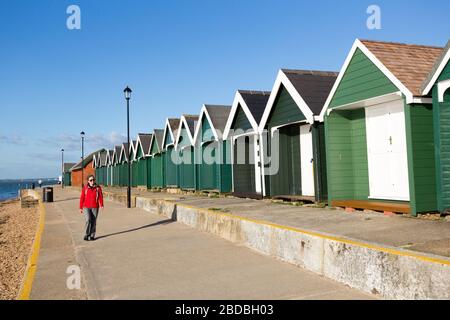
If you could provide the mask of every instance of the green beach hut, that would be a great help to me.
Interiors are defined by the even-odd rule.
[[[115,146],[113,152],[111,165],[112,167],[111,172],[112,170],[112,186],[120,186],[120,184],[121,164],[119,162],[119,158],[121,150],[121,146]]]
[[[321,118],[325,120],[326,135],[329,204],[337,206],[416,214],[420,212],[437,210],[436,196],[435,155],[433,133],[433,107],[431,97],[422,95],[421,86],[431,71],[434,64],[444,48],[388,42],[360,40],[357,39],[349,53],[321,113]]]
[[[326,99],[337,77],[337,72],[283,69],[279,71],[259,125],[259,132],[263,135],[262,152],[264,160],[264,195],[277,198],[286,198],[291,200],[312,201],[321,201],[327,199],[325,153],[324,124],[318,118]]]
[[[107,152],[104,148],[98,152],[98,153],[94,155],[93,162],[93,164],[95,169],[96,183],[100,185],[106,185],[107,175],[107,163],[106,165]]]
[[[435,153],[436,184],[437,208],[440,212],[449,212],[450,208],[450,115],[450,40],[441,54],[434,64],[432,70],[426,79],[422,87],[422,96],[432,96],[434,133]]]
[[[231,106],[217,105],[203,105],[198,121],[194,137],[195,151],[195,160],[197,171],[197,190],[222,192],[226,193],[231,191],[231,162],[230,145],[229,141],[223,140],[223,134],[228,117],[231,110]]]
[[[165,154],[165,180],[166,188],[179,188],[179,169],[177,157],[177,153],[175,150],[175,138],[177,135],[180,119],[176,118],[167,118],[163,136],[163,145],[162,147]]]
[[[106,185],[108,186],[112,186],[112,174],[113,170],[112,161],[114,150],[108,149],[110,150],[106,150]]]
[[[260,138],[258,127],[271,93],[267,91],[256,91],[238,90],[235,95],[234,101],[224,131],[224,140],[229,140],[231,144],[232,174],[232,189],[233,195],[240,197],[246,197],[260,199],[263,195],[262,171],[259,146]]]
[[[126,142],[121,145],[121,147],[118,159],[119,167],[119,186],[128,186],[128,167],[129,155],[131,151],[130,149],[131,149],[128,143]]]
[[[63,185],[66,186],[71,186],[71,173],[70,169],[76,165],[76,163],[64,163],[63,166]]]
[[[153,133],[148,154],[149,154],[150,158],[150,188],[158,189],[165,188],[165,155],[163,152],[163,143],[164,129],[155,129]]]
[[[196,169],[194,155],[195,150],[193,137],[195,133],[195,129],[198,121],[198,116],[194,115],[182,115],[176,137],[175,142],[175,150],[177,151],[179,162],[179,185],[182,190],[196,190]]]
[[[148,154],[152,137],[152,134],[148,133],[139,133],[136,140],[133,156],[133,176],[134,184],[139,187],[148,187],[150,183],[149,183],[148,179],[150,176],[150,163]]]

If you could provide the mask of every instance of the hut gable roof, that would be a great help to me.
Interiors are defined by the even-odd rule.
[[[410,104],[423,99],[418,100],[414,97],[422,97],[422,85],[432,69],[435,62],[442,53],[443,49],[442,47],[429,46],[389,42],[365,40],[356,39],[347,57],[336,81],[322,109],[319,120],[323,120],[325,113],[328,108],[341,81],[356,51],[359,50],[379,69],[406,98],[406,103]]]
[[[162,144],[163,142],[163,150],[168,146],[174,144],[175,144],[175,138],[176,138],[180,120],[179,118],[169,118],[165,120],[167,121],[166,122],[164,130],[163,139]],[[171,143],[170,143],[166,145],[165,141],[168,134],[170,135]]]
[[[196,128],[194,138],[194,142],[196,142],[200,133],[201,129],[201,123],[203,120],[203,118],[206,118],[210,124],[214,137],[217,141],[222,139],[224,130],[231,110],[231,106],[223,105],[217,105],[205,104],[202,108],[198,120],[198,124]]]
[[[361,40],[360,42],[395,76],[399,81],[405,85],[414,96],[422,96],[422,86],[427,77],[430,73],[436,61],[443,52],[443,47],[430,46],[379,41]]]
[[[196,127],[198,122],[198,118],[200,118],[196,115],[183,115],[180,119],[180,121],[175,142],[175,147],[178,147],[179,140],[181,136],[183,126],[185,128],[186,128],[190,142],[191,145],[194,145],[194,141],[193,139],[195,132]]]
[[[152,137],[148,152],[149,155],[151,155],[151,149],[153,144],[156,143],[157,147],[160,153],[162,151],[163,143],[164,130],[162,129],[155,129]]]
[[[270,91],[258,91],[242,90],[238,90],[235,95],[233,103],[224,131],[224,140],[228,139],[235,117],[240,107],[244,112],[253,129],[255,132],[258,130],[258,126],[263,114],[268,100],[270,95]]]
[[[283,86],[285,88],[298,107],[308,123],[313,123],[321,111],[325,101],[338,76],[337,72],[328,71],[306,70],[280,69],[276,79],[259,126],[260,131],[264,130],[279,92]]]
[[[149,150],[151,141],[153,134],[149,133],[139,133],[138,136],[137,141],[136,154],[136,158],[138,153],[140,147],[144,155],[144,157],[147,155]]]

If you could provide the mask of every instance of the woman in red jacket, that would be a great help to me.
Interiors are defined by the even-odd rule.
[[[82,188],[80,199],[80,213],[84,214],[86,222],[84,241],[91,241],[95,240],[96,224],[97,216],[98,218],[99,208],[103,208],[103,198],[102,191],[101,187],[96,184],[95,176],[89,175],[87,179],[88,184]]]

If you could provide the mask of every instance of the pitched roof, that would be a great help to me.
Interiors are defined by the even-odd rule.
[[[152,142],[155,138],[158,147],[160,151],[162,151],[163,141],[164,130],[162,129],[154,129],[154,133],[152,138]],[[151,151],[150,148],[148,152],[150,154]],[[152,146],[150,144],[150,146],[149,148]]]
[[[265,109],[268,100],[270,95],[270,91],[262,91],[242,90],[238,90],[248,108],[251,113],[257,124],[259,124]]]
[[[118,162],[120,155],[122,146],[115,146],[114,149],[114,153],[116,160],[114,164],[117,163],[118,163]]]
[[[199,116],[197,115],[183,115],[183,116],[185,119],[189,130],[192,137],[194,135],[196,126],[198,121]]]
[[[338,72],[308,70],[302,70],[282,69],[282,71],[286,76],[311,110],[314,115],[319,115],[324,104],[338,75]]]
[[[432,81],[434,82],[439,75],[438,72],[442,72],[443,71],[439,69],[443,69],[448,62],[450,58],[450,40],[449,40],[443,50],[441,54],[436,60],[431,70],[426,78],[423,83],[421,88],[422,94],[428,94],[431,87],[434,83],[429,83]]]
[[[169,120],[168,118],[169,125],[175,140],[175,138],[177,134],[178,129],[180,121],[180,119],[178,118],[170,118]]]
[[[124,153],[124,157],[125,161],[128,161],[128,152],[123,152],[123,150],[129,150],[129,146],[128,142],[124,142],[121,147],[121,150],[119,154],[119,159],[121,159],[122,153]]]
[[[210,117],[212,122],[212,126],[217,130],[215,131],[219,130],[222,134],[224,132],[225,126],[227,122],[229,114],[231,110],[231,106],[223,105],[205,105],[205,107]]]
[[[153,134],[149,133],[139,133],[138,135],[144,154],[147,154],[150,147],[150,145]]]
[[[64,163],[63,166],[63,172],[66,173],[70,172],[70,170],[74,165],[75,167],[76,163]]]
[[[100,158],[100,162],[98,164],[100,167],[105,166],[106,166],[106,160],[107,152],[104,148],[103,150],[99,152]]]
[[[84,165],[85,168],[93,159],[94,155],[95,155],[104,150],[106,149],[100,149],[88,155],[84,158],[84,161],[80,160],[77,164],[70,169],[70,171],[78,170],[82,168],[82,161]]]
[[[415,96],[421,96],[423,83],[430,73],[436,61],[443,52],[443,48],[441,47],[388,42],[365,40],[360,40],[363,45],[405,86]]]

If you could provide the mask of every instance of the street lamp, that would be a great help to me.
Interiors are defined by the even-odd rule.
[[[61,166],[62,164],[61,170],[62,168],[61,174],[62,172],[61,179],[61,186],[63,190],[64,186],[64,149],[61,149],[62,158],[61,159]]]
[[[131,173],[130,152],[130,135],[129,114],[129,103],[131,96],[132,90],[127,86],[124,90],[124,95],[127,102],[127,139],[128,145],[127,149],[128,159],[127,164],[128,162],[128,178],[127,197],[127,208],[131,208]]]
[[[85,133],[83,130],[80,134],[81,138],[81,153],[82,151],[81,158],[81,164],[82,168],[81,181],[81,188],[83,188],[84,184],[84,143]]]

